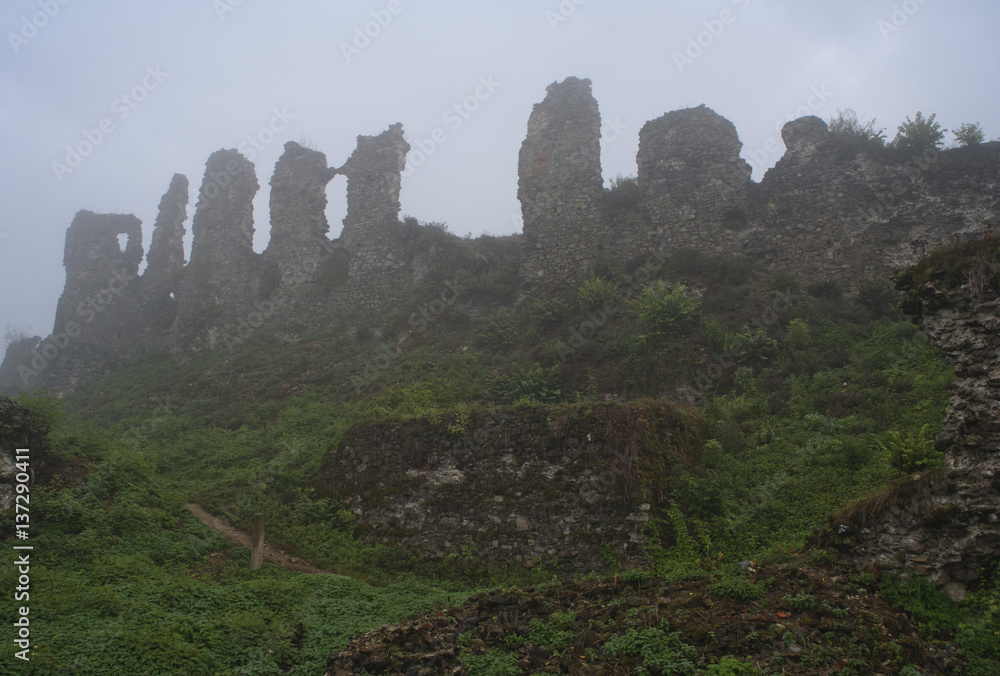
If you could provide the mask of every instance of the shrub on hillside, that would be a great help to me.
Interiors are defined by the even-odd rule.
[[[604,191],[603,196],[604,204],[612,210],[629,211],[638,209],[642,205],[643,191],[636,176],[626,176],[619,174],[616,178],[612,179],[609,188]]]
[[[603,306],[608,302],[613,302],[618,295],[616,288],[614,283],[601,278],[596,277],[585,281],[577,290],[577,303],[582,310],[592,310]]]
[[[973,146],[982,143],[985,139],[985,135],[983,130],[979,123],[963,123],[959,128],[953,131],[957,144],[964,146]]]
[[[642,338],[662,338],[676,335],[694,325],[700,317],[701,299],[688,291],[685,287],[678,283],[669,285],[661,281],[645,287],[633,304],[633,312],[640,324],[643,333]]]
[[[937,148],[942,145],[946,129],[942,129],[939,123],[935,122],[936,114],[932,114],[927,118],[923,117],[922,112],[918,111],[912,121],[908,115],[905,121],[899,125],[896,136],[890,144],[894,149],[911,152],[921,152]]]
[[[857,302],[867,309],[873,319],[878,319],[897,310],[900,300],[900,295],[887,280],[867,278],[862,280],[859,284],[858,294],[856,298]]]
[[[851,109],[837,111],[836,115],[829,120],[828,125],[829,131],[833,134],[876,146],[881,147],[885,145],[886,140],[884,128],[877,128],[875,118],[862,122],[855,110]]]
[[[816,298],[821,298],[834,300],[840,298],[843,294],[843,290],[839,282],[835,279],[829,277],[810,283],[806,288],[806,292],[810,295]]]
[[[939,466],[943,459],[943,454],[935,449],[933,441],[929,435],[930,425],[926,424],[918,430],[912,430],[904,434],[896,430],[888,432],[886,442],[879,442],[879,448],[883,451],[890,466],[900,475],[913,474],[931,470]]]

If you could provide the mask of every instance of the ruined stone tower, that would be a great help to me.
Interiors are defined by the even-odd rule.
[[[58,303],[52,336],[39,347],[40,360],[33,359],[32,371],[48,371],[50,364],[59,361],[64,368],[60,376],[46,373],[53,383],[63,387],[73,387],[79,378],[73,363],[81,361],[99,367],[133,351],[138,346],[140,337],[132,328],[142,325],[138,298],[137,271],[143,255],[140,221],[132,215],[98,214],[85,210],[77,213],[67,232],[64,255],[67,281]],[[125,235],[127,239],[124,250],[120,247],[119,235]]]
[[[253,163],[235,150],[220,150],[209,156],[192,224],[193,240],[190,261],[185,272],[181,290],[184,301],[178,309],[178,322],[183,333],[202,336],[214,347],[214,332],[240,322],[252,308],[252,302],[267,294],[266,286],[274,286],[278,283],[277,274],[266,280],[258,256],[253,250],[253,199],[259,187]]]
[[[348,181],[348,195],[347,212],[341,237],[343,244],[350,249],[356,250],[366,248],[395,233],[395,226],[399,223],[401,178],[410,146],[404,139],[402,124],[396,123],[377,136],[358,136],[356,149],[338,172],[346,176]]]
[[[186,207],[188,202],[189,181],[182,174],[174,174],[168,189],[161,199],[147,258],[147,266],[141,278],[140,302],[149,320],[148,330],[158,333],[170,328],[177,313],[177,297],[185,267],[183,241],[186,231],[184,224],[187,218]]]
[[[271,238],[264,256],[277,264],[280,270],[282,285],[297,285],[313,276],[320,261],[329,254],[330,243],[327,236],[329,229],[325,211],[327,205],[326,186],[338,171],[328,167],[325,153],[309,149],[290,141],[284,145],[284,152],[276,164],[271,180],[270,206]]]
[[[408,250],[401,240],[399,223],[401,176],[410,146],[404,139],[402,124],[396,123],[378,136],[358,136],[356,149],[338,172],[348,177],[347,212],[340,242],[349,255],[349,276],[345,290],[351,299],[350,310],[374,310],[386,308],[406,295],[412,283],[407,274]]]
[[[549,85],[544,102],[535,105],[529,118],[526,138],[521,147],[518,159],[518,198],[521,202],[525,241],[522,278],[530,288],[553,288],[566,285],[580,279],[594,256],[594,242],[604,237],[600,203],[603,190],[600,156],[601,121],[598,105],[592,94],[590,80],[571,77],[562,82]]]
[[[637,159],[639,185],[645,196],[645,205],[651,218],[660,227],[661,247],[701,247],[708,241],[713,246],[724,240],[730,249],[737,248],[734,235],[748,226],[747,202],[751,168],[740,156],[741,145],[734,124],[703,105],[695,108],[673,111],[645,124],[640,131]]]

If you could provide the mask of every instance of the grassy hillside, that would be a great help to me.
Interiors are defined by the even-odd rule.
[[[637,261],[600,260],[580,288],[556,297],[517,299],[512,260],[459,276],[448,295],[432,289],[424,301],[390,313],[377,323],[343,323],[289,344],[260,334],[231,349],[185,355],[147,354],[98,377],[65,399],[65,419],[55,445],[64,455],[91,460],[93,469],[76,487],[38,489],[39,608],[38,664],[79,664],[74,673],[130,673],[99,668],[120,659],[140,673],[159,660],[164,673],[317,673],[327,653],[345,646],[348,635],[493,585],[528,585],[551,581],[552,571],[485,571],[471,555],[429,563],[400,548],[364,546],[354,538],[351,514],[316,494],[313,483],[321,462],[351,427],[362,422],[457,413],[498,404],[556,407],[587,402],[666,398],[701,409],[711,433],[698,466],[672,468],[669,534],[653,552],[655,574],[683,576],[693,569],[721,574],[745,559],[779,559],[802,547],[813,530],[847,503],[886,487],[893,478],[940,462],[925,442],[940,428],[953,371],[896,307],[898,299],[885,282],[864,281],[851,297],[831,281],[803,285],[789,275],[758,270],[746,262],[681,251]],[[248,550],[229,547],[183,511],[190,500],[248,530],[254,513],[267,513],[270,540],[326,569],[349,576],[310,577],[266,567],[260,576],[245,572]],[[89,643],[104,643],[107,657]]]

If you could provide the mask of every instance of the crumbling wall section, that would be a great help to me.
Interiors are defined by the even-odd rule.
[[[259,310],[253,304],[264,302],[277,286],[280,277],[276,266],[265,267],[260,256],[253,251],[253,199],[259,187],[253,163],[235,150],[220,150],[209,156],[192,224],[193,238],[190,262],[186,268],[179,298],[177,326],[178,333],[194,345],[221,346],[234,339],[242,325]]]
[[[640,250],[664,248],[671,249],[690,247],[709,252],[739,252],[742,247],[742,238],[749,227],[750,214],[751,167],[739,156],[742,146],[733,123],[703,105],[698,107],[670,112],[645,124],[640,131],[637,161],[639,186],[653,227],[645,232],[645,237],[633,238],[633,246]]]
[[[790,270],[808,278],[832,277],[849,286],[863,277],[887,278],[895,271],[911,263],[938,244],[978,236],[997,221],[1000,178],[1000,144],[987,144],[979,148],[928,151],[913,157],[884,150],[860,149],[846,140],[833,137],[819,118],[807,117],[786,124],[782,133],[788,151],[762,180],[751,218],[753,227],[743,251],[777,269]]]
[[[276,263],[281,271],[282,286],[297,286],[315,277],[318,265],[330,252],[329,227],[325,212],[327,204],[326,186],[338,171],[328,167],[325,154],[291,141],[284,145],[284,152],[277,162],[271,179],[270,208],[271,237],[268,247],[264,253],[265,258]]]
[[[592,260],[596,258],[607,234],[602,215],[601,200],[603,189],[600,154],[601,120],[598,105],[592,94],[590,80],[571,77],[562,82],[548,85],[545,99],[534,107],[528,121],[527,133],[518,157],[518,195],[522,209],[524,244],[522,263],[522,280],[529,289],[551,289],[569,286],[582,280]]]
[[[660,402],[635,402],[628,405],[605,404],[571,407],[494,408],[459,419],[449,414],[438,419],[386,420],[356,426],[324,463],[315,488],[354,513],[361,536],[366,542],[400,544],[426,557],[439,558],[473,549],[480,561],[489,566],[513,565],[531,567],[540,562],[568,572],[608,571],[610,557],[625,569],[649,564],[644,545],[652,519],[663,513],[670,462],[695,462],[707,431],[701,417]],[[632,444],[632,432],[647,441]]]
[[[929,578],[955,600],[963,600],[968,586],[979,581],[983,567],[996,562],[1000,546],[1000,300],[990,289],[979,295],[968,288],[960,291],[941,291],[931,283],[917,291],[920,325],[955,367],[956,379],[950,387],[952,395],[942,428],[935,440],[935,447],[945,453],[944,469],[891,490],[888,494],[835,518],[826,537],[835,541],[856,560],[860,569],[876,567],[886,572],[913,573]]]
[[[141,278],[140,291],[140,301],[146,320],[144,329],[152,334],[148,338],[153,341],[172,326],[176,317],[178,301],[177,297],[185,267],[183,239],[187,231],[184,226],[187,216],[189,181],[184,175],[174,174],[168,189],[161,199],[147,258],[147,266]]]
[[[410,146],[404,138],[402,124],[396,123],[377,136],[358,136],[356,149],[346,163],[337,172],[347,177],[347,213],[339,243],[347,253],[348,275],[339,294],[344,311],[359,312],[386,309],[406,297],[414,282],[408,252],[402,241],[402,227],[399,220],[401,176]]]
[[[99,214],[84,210],[77,213],[67,232],[64,253],[64,264],[67,276],[63,293],[58,302],[53,332],[38,348],[30,366],[32,386],[44,384],[55,389],[69,389],[90,373],[133,353],[139,346],[139,336],[135,328],[142,325],[138,288],[138,268],[143,255],[140,222],[134,215]],[[126,236],[125,249],[120,248],[119,235]]]

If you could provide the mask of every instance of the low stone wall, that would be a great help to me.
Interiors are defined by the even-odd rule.
[[[646,401],[625,405],[496,408],[486,411],[411,420],[388,419],[354,427],[325,463],[317,483],[317,491],[336,500],[355,515],[361,535],[366,542],[399,544],[431,558],[474,553],[487,566],[548,564],[567,572],[584,572],[647,565],[644,528],[664,509],[670,464],[696,460],[707,430],[699,415],[661,402]]]

